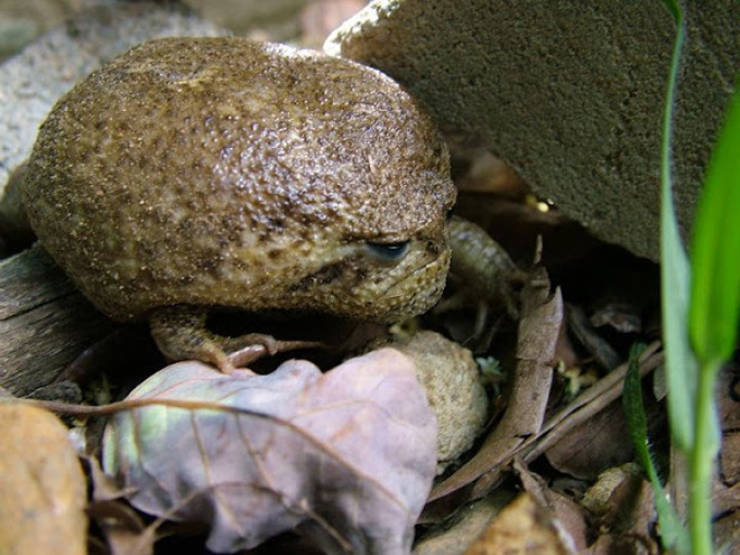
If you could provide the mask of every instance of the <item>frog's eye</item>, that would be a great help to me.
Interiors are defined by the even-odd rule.
[[[367,243],[368,248],[372,254],[385,261],[393,261],[398,260],[404,256],[408,249],[409,241],[404,241],[389,243],[366,242]]]

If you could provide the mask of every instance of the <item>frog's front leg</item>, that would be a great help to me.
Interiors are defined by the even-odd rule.
[[[491,305],[503,304],[510,316],[514,319],[518,318],[517,286],[523,283],[527,274],[516,266],[504,249],[490,237],[486,231],[477,225],[460,217],[453,216],[449,223],[450,242],[452,253],[450,273],[464,283],[463,288],[468,296]],[[475,328],[482,327],[483,322],[479,322]],[[476,328],[476,334],[483,330]]]
[[[187,305],[176,305],[176,306],[157,308],[149,317],[151,332],[158,347],[168,360],[175,361],[193,359],[212,364],[224,373],[231,373],[237,365],[244,365],[265,353],[272,355],[284,349],[282,344],[269,335],[251,333],[237,337],[227,337],[216,334],[207,329],[206,322],[208,312],[206,308]],[[264,349],[252,349],[252,356],[245,357],[244,352],[252,346],[262,346]],[[235,359],[230,355],[236,350],[240,354]]]

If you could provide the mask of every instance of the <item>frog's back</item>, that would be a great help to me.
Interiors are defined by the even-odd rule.
[[[438,219],[453,196],[438,150],[439,137],[429,121],[400,88],[373,70],[313,53],[238,39],[166,39],[143,44],[96,72],[61,100],[41,129],[29,166],[25,200],[33,227],[51,254],[98,307],[116,319],[139,318],[155,307],[182,303],[233,306],[257,310],[263,308],[313,308],[297,283],[340,259],[343,246],[360,237],[386,240],[439,227]]]

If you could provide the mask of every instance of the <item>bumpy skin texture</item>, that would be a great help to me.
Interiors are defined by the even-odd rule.
[[[444,216],[455,200],[446,147],[432,122],[396,83],[376,71],[339,58],[236,38],[160,39],[137,47],[90,76],[60,101],[42,127],[30,162],[24,198],[32,226],[49,252],[97,307],[116,320],[142,319],[160,307],[180,305],[319,310],[353,318],[388,321],[426,311],[441,294],[450,259]],[[397,243],[409,241],[405,255],[391,261],[377,255],[367,243]]]

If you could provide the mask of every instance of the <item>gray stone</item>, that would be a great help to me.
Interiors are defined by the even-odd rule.
[[[169,36],[214,36],[228,33],[215,25],[180,8],[143,3],[97,6],[85,11],[45,34],[0,66],[0,196],[2,196],[9,178],[30,153],[38,127],[57,100],[79,80],[107,61],[133,46],[150,38]],[[0,205],[0,229],[16,232],[19,225],[16,203],[4,201]]]
[[[429,403],[437,419],[438,437],[438,458],[437,473],[441,473],[462,454],[471,447],[474,441],[482,432],[486,423],[488,411],[488,400],[479,370],[469,350],[435,332],[422,330],[404,338],[399,336],[390,345],[413,359],[416,366],[417,378],[424,389]]]
[[[329,37],[324,49],[381,69],[399,81],[428,105],[442,128],[452,139],[477,140],[517,169],[540,196],[553,200],[560,208],[604,240],[623,245],[638,255],[658,259],[660,162],[659,157],[663,102],[674,33],[673,22],[661,1],[625,2],[621,0],[508,2],[501,0],[389,0],[373,2]],[[732,0],[687,0],[688,40],[684,51],[675,134],[676,200],[685,233],[690,220],[708,156],[737,72],[738,34],[740,3]]]
[[[284,41],[296,38],[300,33],[298,14],[311,0],[219,0],[215,2],[211,0],[184,0],[184,2],[197,10],[207,19],[232,30],[235,34],[249,36],[253,38],[266,38],[276,41]]]
[[[0,60],[29,43],[38,33],[38,25],[34,20],[27,18],[16,18],[4,17],[0,14]]]

